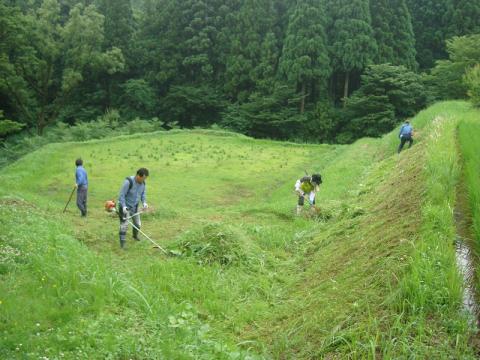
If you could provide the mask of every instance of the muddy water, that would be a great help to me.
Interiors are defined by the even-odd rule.
[[[472,317],[476,322],[478,326],[479,323],[479,304],[478,306],[475,284],[475,266],[474,257],[468,245],[468,241],[464,241],[458,234],[455,244],[456,250],[456,260],[458,268],[463,277],[464,284],[463,301],[463,307]]]
[[[475,270],[479,263],[479,261],[473,249],[473,240],[471,230],[472,225],[465,184],[461,181],[457,187],[456,198],[456,204],[454,214],[456,229],[456,239],[455,243],[456,253],[456,262],[459,270],[463,277],[464,288],[463,295],[463,309],[470,314],[473,322],[480,328],[480,318],[479,293],[476,285],[478,282],[478,277]]]

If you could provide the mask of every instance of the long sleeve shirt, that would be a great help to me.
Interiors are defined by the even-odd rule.
[[[412,126],[408,124],[405,124],[401,127],[399,135],[400,138],[404,136],[411,136],[413,130]]]
[[[145,204],[146,198],[146,187],[145,183],[139,183],[135,180],[135,176],[131,176],[130,178],[132,182],[131,189],[130,186],[130,181],[127,179],[125,179],[121,188],[118,200],[118,202],[122,208],[126,207],[132,210],[138,206],[139,201]]]
[[[88,186],[88,178],[86,170],[82,167],[84,166],[77,166],[76,173],[76,184],[79,186]]]

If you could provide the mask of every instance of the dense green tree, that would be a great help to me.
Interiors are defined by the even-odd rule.
[[[222,118],[221,125],[228,128],[245,133],[251,136],[287,139],[292,137],[292,134],[297,134],[301,128],[306,115],[299,115],[298,110],[290,105],[293,99],[299,104],[299,98],[295,99],[295,95],[291,87],[284,85],[277,84],[271,91],[270,95],[254,92],[245,103],[237,103],[229,105]]]
[[[413,70],[417,68],[418,65],[416,61],[415,39],[412,24],[411,17],[405,0],[388,0],[389,6],[392,12],[392,16],[390,22],[390,32],[392,33],[393,41],[391,45],[393,50],[393,58],[391,63],[395,65],[403,65],[409,69]]]
[[[144,118],[161,117],[165,124],[177,122],[182,126],[205,126],[216,122],[254,136],[327,140],[333,138],[340,127],[349,128],[338,119],[360,119],[370,114],[367,123],[385,123],[401,116],[389,95],[376,93],[363,96],[355,91],[361,86],[361,76],[369,64],[388,63],[416,71],[418,61],[422,70],[429,70],[435,61],[446,57],[444,42],[451,35],[478,31],[478,1],[445,0],[148,0],[111,0],[5,0],[0,3],[0,103],[7,119],[13,119],[41,132],[47,126],[57,120],[72,124],[95,119],[109,109],[117,109],[125,122],[140,117]],[[438,98],[465,97],[475,93],[476,72],[472,69],[476,42],[465,41],[448,61],[440,62],[430,75],[425,75]],[[352,91],[356,94],[345,113],[331,107],[347,99]],[[343,132],[343,141],[351,139],[353,133]],[[391,75],[399,81],[407,81],[396,75]]]
[[[226,61],[224,89],[228,97],[234,101],[246,102],[249,96],[255,90],[258,79],[256,77],[263,71],[257,68],[263,66],[267,67],[273,65],[268,63],[269,59],[265,51],[272,51],[272,46],[275,47],[275,38],[272,32],[275,19],[275,10],[273,6],[273,1],[269,0],[258,1],[252,0],[246,0],[242,2],[232,2],[230,9],[233,10],[226,18],[227,32],[228,34],[226,43],[229,44],[227,51]],[[262,64],[262,60],[268,62]]]
[[[359,73],[369,64],[372,62],[377,50],[377,46],[373,34],[371,23],[369,4],[368,0],[329,0],[329,12],[332,24],[329,35],[329,39],[331,46],[331,55],[335,70],[343,74],[344,76],[343,98],[346,99],[349,94],[349,83],[351,75],[355,72]]]
[[[307,91],[314,91],[315,87],[319,87],[325,88],[326,81],[331,71],[326,41],[325,28],[326,21],[324,9],[319,5],[317,1],[306,0],[302,0],[297,2],[296,6],[290,18],[281,58],[280,61],[280,70],[282,75],[291,83],[295,85],[300,94],[301,99],[300,106],[300,113],[303,114],[305,107],[305,99],[307,96]]]
[[[6,112],[7,117],[18,119],[21,122],[33,126],[34,120],[31,114],[31,108],[33,105],[33,99],[29,96],[28,85],[25,79],[18,75],[12,61],[20,58],[26,50],[27,46],[26,40],[28,36],[26,19],[17,7],[10,7],[0,3],[0,90],[1,110]]]
[[[394,66],[386,64],[369,66],[362,77],[362,86],[347,100],[345,111],[347,119],[343,132],[348,134],[351,140],[364,136],[379,136],[393,129],[398,120],[412,116],[426,104],[426,94],[419,75],[408,70],[403,66]]]
[[[141,29],[135,38],[135,47],[134,52],[137,63],[137,67],[155,88],[158,96],[163,96],[167,93],[170,86],[175,83],[181,83],[184,75],[180,70],[183,59],[182,53],[180,48],[185,39],[182,36],[182,31],[188,26],[189,22],[182,14],[182,8],[176,4],[176,1],[170,0],[145,0],[145,11],[140,21],[139,28]]]
[[[476,65],[480,63],[480,34],[474,35],[455,37],[447,41],[447,49],[449,56],[449,60],[441,60],[437,62],[437,66],[432,71],[432,83],[438,97],[443,98],[465,98],[467,95],[467,86],[463,78],[468,71]]]
[[[146,80],[142,79],[128,79],[122,86],[122,94],[119,100],[119,108],[125,118],[130,119],[137,117],[146,119],[151,117],[155,112],[157,105],[157,99],[154,90]]]
[[[134,30],[134,25],[133,14],[130,0],[96,0],[97,5],[99,10],[105,18],[104,23],[104,42],[107,49],[114,47],[121,49],[123,53],[128,53],[129,46],[131,41]]]
[[[223,110],[223,105],[221,94],[207,85],[199,85],[195,87],[191,86],[172,86],[168,94],[163,100],[162,105],[164,113],[168,115],[167,120],[168,123],[177,122],[183,127],[206,126],[220,121],[220,114]]]
[[[393,11],[389,5],[389,0],[370,0],[370,7],[372,26],[377,45],[377,52],[375,58],[375,63],[390,63],[395,64],[395,58],[393,49],[394,37],[391,28],[391,20],[393,15]]]
[[[103,38],[103,16],[96,11],[94,6],[89,6],[85,8],[79,4],[72,9],[69,19],[65,24],[61,23],[59,3],[55,0],[44,0],[41,7],[21,17],[26,26],[22,29],[28,36],[27,41],[22,37],[22,46],[18,48],[14,56],[3,55],[0,64],[0,87],[11,91],[18,111],[27,122],[34,124],[40,135],[46,126],[55,121],[69,98],[73,90],[83,82],[85,73],[93,72],[107,72],[114,73],[123,66],[123,60],[116,49],[105,53],[100,51]]]
[[[427,69],[433,67],[436,60],[443,59],[447,57],[445,46],[445,42],[449,27],[449,20],[448,16],[451,6],[451,0],[407,0],[408,7],[412,16],[412,23],[415,36],[416,56],[417,61],[421,69]]]
[[[221,4],[217,1],[191,0],[193,1],[186,1],[186,6],[183,15],[188,16],[189,22],[182,32],[182,36],[185,40],[182,50],[183,59],[181,64],[183,72],[186,76],[186,82],[193,84],[198,84],[206,82],[213,82],[215,76],[217,71],[217,64],[216,59],[218,58],[214,44],[216,43],[218,31],[217,27],[219,22],[214,13]]]
[[[449,30],[448,35],[451,36],[453,35],[458,36],[480,33],[480,1],[476,0],[451,0],[452,4],[447,15],[449,22]]]
[[[3,112],[4,111],[0,110],[0,139],[4,139],[7,135],[18,132],[23,128],[25,127],[25,124],[24,124],[4,118]]]
[[[370,6],[372,17],[372,26],[378,47],[375,63],[388,63],[396,65],[403,65],[410,69],[416,69],[417,65],[415,57],[416,53],[415,48],[415,40],[413,32],[410,14],[405,2],[405,0],[370,0]]]
[[[134,70],[136,63],[132,49],[135,26],[132,8],[130,0],[94,0],[99,11],[104,17],[104,39],[102,48],[107,51],[113,48],[118,49],[123,57],[125,64],[125,68],[119,71],[114,74],[104,73],[100,76],[96,75],[95,81],[86,81],[87,85],[84,91],[95,96],[89,99],[89,103],[98,103],[102,112],[110,108],[124,108],[122,101],[124,87],[121,86],[131,77],[135,77]],[[136,109],[132,109],[134,114]]]

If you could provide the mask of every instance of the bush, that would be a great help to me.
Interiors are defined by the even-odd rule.
[[[464,99],[467,95],[469,85],[464,79],[465,74],[476,65],[480,63],[480,34],[466,36],[454,37],[447,41],[447,49],[450,59],[438,61],[436,66],[432,71],[431,82],[437,96],[441,99]]]
[[[471,69],[467,71],[466,75],[464,77],[464,81],[467,87],[467,93],[471,100],[474,106],[480,107],[480,64],[478,64]]]
[[[416,74],[402,66],[394,66],[387,64],[369,66],[362,78],[362,85],[346,102],[346,107],[344,113],[344,126],[341,132],[345,137],[354,139],[366,136],[376,137],[392,130],[395,126],[397,120],[412,116],[426,105],[427,97],[420,75]]]

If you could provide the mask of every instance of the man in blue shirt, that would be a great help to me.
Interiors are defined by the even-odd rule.
[[[118,212],[120,219],[120,227],[119,231],[120,243],[121,248],[125,248],[126,240],[126,235],[128,228],[128,219],[131,218],[135,226],[133,229],[133,238],[138,241],[138,231],[136,228],[140,229],[141,225],[140,216],[138,212],[138,205],[141,200],[144,210],[148,207],[146,200],[146,187],[145,180],[149,175],[148,169],[144,168],[140,168],[134,176],[127,177],[124,181],[120,191],[118,202]]]
[[[412,139],[413,133],[413,129],[411,125],[410,124],[409,120],[406,120],[404,124],[402,126],[399,133],[400,143],[399,147],[398,148],[398,153],[400,153],[403,148],[403,147],[408,140],[409,143],[409,148],[412,146],[413,142],[413,137]]]
[[[80,209],[82,217],[86,217],[87,213],[87,201],[88,179],[87,173],[83,166],[83,161],[80,157],[75,161],[76,167],[76,175],[75,173],[76,178],[77,198],[77,207]]]

